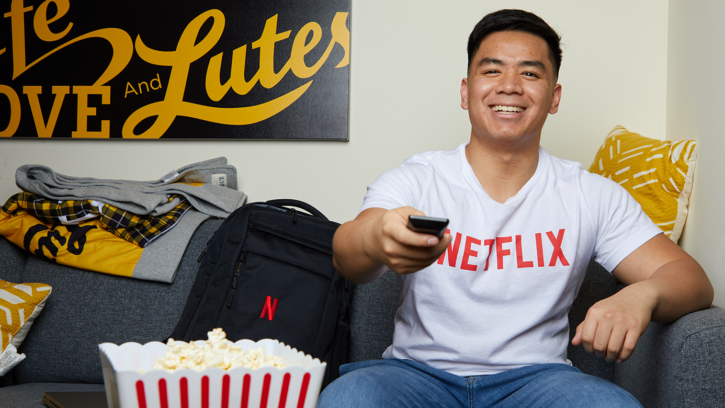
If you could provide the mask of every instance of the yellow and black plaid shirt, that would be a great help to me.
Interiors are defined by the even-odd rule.
[[[89,219],[98,217],[100,225],[113,234],[142,248],[167,231],[171,229],[182,216],[191,206],[182,195],[169,195],[169,202],[176,198],[182,202],[172,210],[161,216],[139,215],[130,213],[110,205],[92,200],[75,200],[61,201],[51,200],[26,192],[22,192],[9,198],[1,210],[7,214],[11,214],[19,209],[23,209],[43,223],[50,224],[74,224]]]

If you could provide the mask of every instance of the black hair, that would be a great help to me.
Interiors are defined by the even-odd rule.
[[[523,10],[511,9],[503,9],[484,16],[474,28],[469,37],[467,49],[468,53],[468,70],[470,71],[472,61],[481,44],[485,37],[492,33],[504,31],[517,31],[526,32],[537,36],[541,38],[547,43],[549,51],[549,57],[554,68],[554,78],[557,78],[561,64],[562,58],[562,51],[560,45],[561,38],[543,19],[532,13]]]

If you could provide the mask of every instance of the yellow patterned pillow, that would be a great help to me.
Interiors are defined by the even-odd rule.
[[[687,215],[689,198],[691,193],[698,150],[696,141],[692,140],[672,141],[651,139],[629,131],[621,126],[617,126],[607,137],[599,150],[589,171],[607,177],[623,186],[639,203],[645,212],[660,229],[675,243],[679,240]]]
[[[0,376],[4,374],[26,357],[15,352],[25,338],[35,319],[43,309],[46,301],[52,290],[49,285],[40,283],[25,283],[17,284],[0,280]]]

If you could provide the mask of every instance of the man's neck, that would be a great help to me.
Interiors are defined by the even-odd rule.
[[[491,147],[479,143],[473,137],[466,149],[466,157],[482,187],[493,200],[502,203],[516,195],[535,173],[538,163],[538,144],[531,144],[523,148]]]

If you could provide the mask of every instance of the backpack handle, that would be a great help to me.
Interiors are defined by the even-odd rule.
[[[311,205],[299,200],[291,199],[276,199],[266,201],[266,203],[271,205],[280,206],[296,207],[304,210],[308,212],[315,217],[321,218],[325,220],[329,219],[321,213],[321,212]]]

